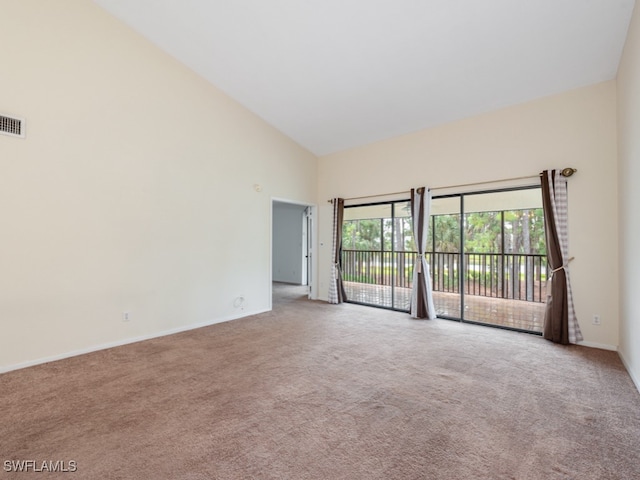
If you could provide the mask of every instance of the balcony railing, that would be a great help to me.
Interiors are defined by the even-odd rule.
[[[500,253],[466,253],[462,256],[457,253],[429,252],[424,255],[430,267],[433,290],[437,292],[459,293],[462,286],[465,294],[506,299],[523,300],[533,302],[546,302],[547,255]],[[418,252],[386,252],[366,250],[342,250],[342,272],[345,281],[408,288],[412,287],[413,267]]]

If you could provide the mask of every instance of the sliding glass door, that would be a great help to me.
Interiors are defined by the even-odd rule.
[[[541,195],[540,189],[532,187],[498,191],[461,194],[434,198],[432,202],[432,225],[430,238],[432,275],[435,306],[440,317],[534,332],[541,332],[546,296],[545,289],[547,266]]]
[[[434,302],[439,317],[533,332],[541,332],[546,298],[547,261],[544,234],[541,192],[539,186],[515,189],[441,196],[432,198],[429,235],[426,256],[430,265]],[[343,246],[341,255],[343,278],[348,301],[409,312],[413,270],[417,254],[413,237],[409,200],[382,203],[345,207],[343,229]]]
[[[344,211],[342,261],[343,278],[348,300],[352,302],[405,311],[409,311],[410,301],[410,292],[414,261],[416,254],[412,233],[410,205],[408,200],[346,207]]]

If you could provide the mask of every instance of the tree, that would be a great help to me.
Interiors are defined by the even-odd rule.
[[[381,251],[381,223],[380,219],[363,219],[361,220],[348,220],[343,223],[343,248],[353,250],[372,250]]]
[[[430,230],[428,251],[431,247],[432,236],[435,236],[435,252],[450,253],[458,252],[460,243],[460,215],[456,214],[450,215],[438,215],[433,218],[433,233]]]

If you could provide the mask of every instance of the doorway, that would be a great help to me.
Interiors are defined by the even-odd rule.
[[[535,333],[541,333],[546,300],[547,263],[541,190],[539,186],[506,189],[441,196],[432,198],[429,234],[425,256],[430,266],[433,295],[437,316],[449,319]],[[414,265],[417,255],[412,230],[410,200],[346,206],[344,212],[341,259],[341,268],[348,302],[409,312]]]
[[[314,218],[315,206],[288,201],[272,199],[271,232],[271,298],[273,307],[274,283],[286,285],[305,287],[296,289],[309,298],[315,298],[316,293],[313,278],[315,269],[314,240],[316,235]]]
[[[536,333],[541,333],[546,299],[547,263],[541,191],[540,186],[461,194],[433,197],[431,207],[431,222],[429,236],[429,253],[435,306],[439,317]]]
[[[352,303],[358,303],[407,312],[410,307],[412,272],[416,254],[412,230],[411,209],[409,200],[388,202],[344,207],[344,211],[341,260],[343,280],[348,301]]]

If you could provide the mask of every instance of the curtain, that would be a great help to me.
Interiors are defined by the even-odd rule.
[[[544,219],[548,262],[551,271],[548,275],[547,286],[547,300],[543,328],[543,337],[553,342],[564,344],[577,343],[583,339],[577,320],[573,302],[568,263],[572,260],[568,253],[568,218],[567,179],[562,175],[560,170],[542,171],[542,188]]]
[[[340,262],[340,258],[342,247],[342,228],[344,212],[344,199],[336,198],[332,200],[333,206],[333,231],[332,258],[331,277],[329,285],[329,303],[334,304],[343,303],[347,298],[342,279],[342,275]]]
[[[432,293],[431,279],[429,266],[425,256],[429,225],[430,213],[431,192],[425,187],[411,190],[411,211],[413,223],[413,230],[414,238],[418,254],[414,265],[413,278],[413,284],[411,294],[411,300],[410,313],[412,318],[423,318],[436,319],[436,313]]]

